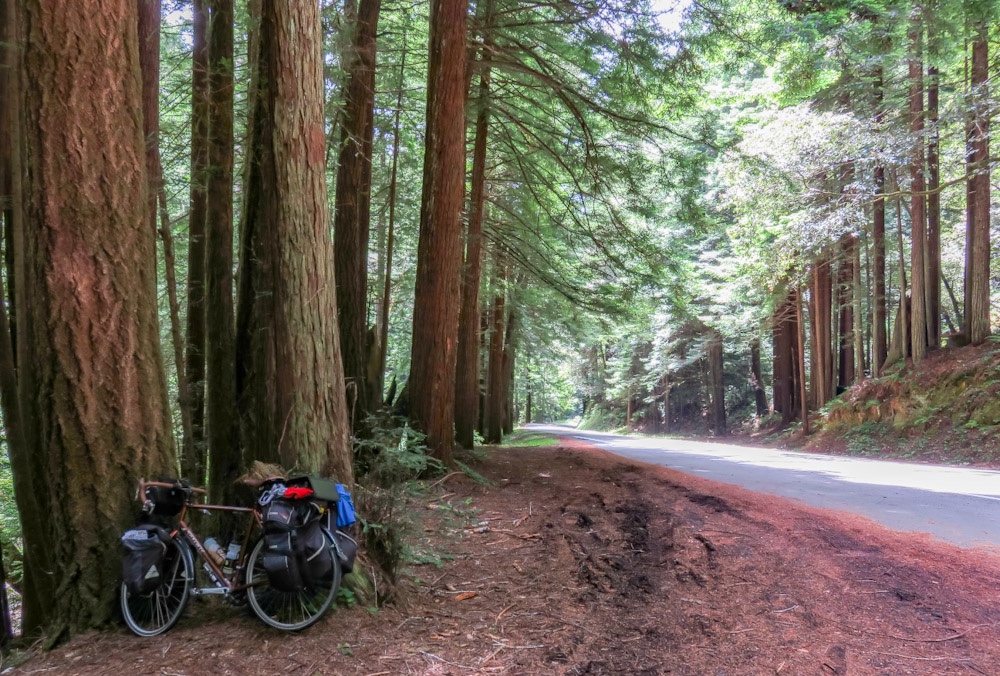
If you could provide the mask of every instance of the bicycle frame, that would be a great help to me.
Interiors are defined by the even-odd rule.
[[[188,496],[179,512],[177,525],[171,532],[171,537],[180,533],[196,552],[199,559],[207,565],[215,581],[215,586],[192,588],[191,592],[196,595],[226,595],[244,590],[249,586],[241,579],[253,542],[253,535],[261,526],[260,514],[256,508],[192,502],[193,496],[206,494],[203,489],[190,487]],[[209,512],[223,512],[244,514],[248,515],[242,539],[240,552],[233,566],[233,573],[226,574],[207,551],[204,545],[187,521],[186,516],[191,509]],[[145,487],[174,487],[169,483],[140,481],[139,494],[144,494]]]
[[[220,594],[228,594],[246,589],[247,585],[240,579],[251,549],[253,532],[261,524],[255,508],[205,504],[190,505],[186,504],[179,516],[177,529],[195,550],[202,561],[207,564],[215,580],[215,587],[194,587],[191,592],[197,595]],[[227,575],[207,551],[202,543],[185,519],[186,513],[190,506],[200,510],[250,514],[254,517],[246,519],[246,525],[242,539],[240,552],[233,566],[233,572]]]

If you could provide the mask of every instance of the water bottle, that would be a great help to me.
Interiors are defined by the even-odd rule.
[[[223,567],[223,571],[226,575],[230,575],[233,571],[235,563],[239,555],[241,545],[237,542],[233,542],[229,544]]]
[[[224,551],[218,543],[215,538],[208,538],[204,543],[205,549],[216,565],[221,565],[225,557]]]

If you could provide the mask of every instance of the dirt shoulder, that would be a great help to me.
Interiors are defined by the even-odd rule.
[[[492,485],[456,476],[437,486],[435,497],[414,503],[422,526],[414,541],[416,559],[428,562],[410,567],[403,585],[404,603],[373,613],[358,607],[338,610],[301,635],[284,635],[266,628],[242,612],[212,601],[194,603],[185,620],[161,638],[137,639],[123,629],[80,637],[9,672],[15,674],[475,674],[942,674],[995,673],[1000,660],[1000,556],[977,550],[963,550],[911,534],[894,533],[858,518],[818,510],[654,466],[624,460],[590,447],[496,449],[475,467]]]

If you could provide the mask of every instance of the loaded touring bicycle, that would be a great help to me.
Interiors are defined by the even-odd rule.
[[[354,510],[350,495],[342,485],[313,476],[285,480],[273,479],[260,483],[257,502],[251,507],[204,504],[205,491],[181,480],[139,481],[138,494],[143,501],[143,523],[123,534],[121,608],[126,625],[139,636],[155,636],[168,630],[180,619],[192,595],[219,595],[236,605],[248,604],[253,613],[269,626],[288,631],[299,631],[315,623],[334,602],[343,574],[351,571],[358,546],[347,532],[354,522]],[[201,540],[188,521],[189,510],[242,515],[242,528],[225,550],[212,538]]]

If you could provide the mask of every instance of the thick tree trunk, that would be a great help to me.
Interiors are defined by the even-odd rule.
[[[484,441],[489,444],[497,444],[501,442],[503,433],[503,410],[504,394],[503,389],[504,377],[503,363],[504,349],[503,351],[505,328],[504,323],[506,315],[505,302],[505,266],[498,261],[497,266],[496,292],[492,305],[492,322],[489,339],[484,420]]]
[[[863,323],[864,313],[862,301],[864,294],[861,278],[861,250],[865,243],[856,239],[853,249],[854,258],[852,287],[853,285],[853,331],[855,362],[854,383],[860,382],[864,377],[869,360],[867,359],[865,335]]]
[[[337,326],[332,244],[329,236],[325,182],[321,40],[318,5],[308,0],[270,1],[263,2],[252,84],[251,130],[245,187],[247,197],[242,228],[238,325],[239,389],[242,422],[248,457],[331,476],[349,485],[353,480],[347,410]]]
[[[131,488],[139,477],[174,471],[174,456],[165,376],[161,360],[157,314],[154,243],[143,198],[148,188],[145,168],[135,3],[126,0],[84,1],[69,3],[24,2],[25,117],[22,138],[25,144],[25,283],[19,287],[19,307],[32,309],[19,326],[22,346],[19,365],[27,435],[31,449],[31,484],[40,507],[42,528],[24,528],[25,543],[45,538],[54,552],[49,562],[34,561],[27,575],[38,575],[25,604],[25,628],[38,628],[37,607],[48,607],[45,619],[56,634],[104,625],[114,619],[120,570],[119,535],[132,524],[135,507]]]
[[[209,104],[208,49],[208,0],[193,0],[192,102],[191,107],[191,183],[190,190],[187,301],[187,325],[185,369],[189,384],[192,425],[192,455],[182,457],[182,475],[199,484],[206,480],[207,458],[205,432],[205,360],[206,334],[205,287],[205,231],[207,219],[206,187],[207,183]]]
[[[516,415],[514,399],[514,381],[516,349],[519,325],[518,316],[515,308],[511,307],[508,313],[503,350],[502,397],[503,406],[502,417],[502,429],[504,436],[512,433]]]
[[[465,174],[465,79],[467,0],[439,0],[431,5],[424,175],[417,260],[411,359],[412,416],[417,425],[427,435],[426,444],[434,456],[450,464],[454,441],[454,410],[455,376],[461,273],[461,212],[463,205]]]
[[[886,266],[885,251],[885,169],[880,163],[874,169],[875,198],[873,206],[873,252],[872,273],[874,278],[873,317],[872,376],[878,377],[886,360],[887,348]],[[884,86],[882,67],[877,67],[875,78],[875,89],[877,110],[875,123],[880,125],[884,117],[884,111],[882,106]]]
[[[804,435],[810,435],[810,421],[806,394],[805,375],[805,331],[802,304],[802,293],[800,288],[796,288],[793,298],[795,313],[795,332],[796,342],[794,363],[796,367],[796,376],[800,415]]]
[[[989,71],[988,48],[988,30],[985,24],[981,23],[976,25],[976,37],[972,47],[972,73],[971,82],[976,113],[973,121],[971,169],[973,173],[970,182],[971,219],[967,228],[966,257],[966,288],[965,330],[971,344],[982,344],[990,334],[990,300],[989,293],[990,271],[990,203],[989,134],[990,122],[987,103]]]
[[[472,171],[469,221],[466,236],[466,251],[461,301],[456,371],[455,414],[456,441],[461,447],[469,449],[473,448],[475,427],[478,417],[479,361],[479,292],[482,262],[482,230],[485,202],[487,136],[489,127],[490,68],[486,64],[481,72]],[[490,20],[492,3],[488,3],[486,21]],[[484,52],[489,44],[487,35]]]
[[[794,405],[794,377],[795,367],[794,360],[796,336],[793,330],[796,326],[795,309],[791,302],[791,294],[779,305],[774,318],[774,338],[773,371],[774,393],[773,398],[775,411],[781,414],[783,423],[787,424],[793,420],[797,414]]]
[[[341,351],[343,357],[352,429],[357,431],[366,414],[376,405],[368,394],[366,340],[368,324],[367,301],[368,253],[371,198],[374,88],[375,84],[376,36],[381,0],[361,0],[354,28],[354,44],[348,60],[348,77],[343,115],[336,185],[334,224],[335,256],[334,266],[337,289]]]
[[[857,243],[855,237],[849,234],[841,238],[840,262],[838,268],[838,357],[837,384],[839,388],[846,389],[855,382],[856,374],[855,367],[854,322],[854,262]]]
[[[13,478],[14,498],[23,532],[42,533],[46,525],[46,515],[39,505],[32,484],[32,449],[26,436],[22,411],[20,386],[17,371],[18,356],[15,325],[15,304],[3,287],[6,282],[11,295],[24,283],[23,236],[24,228],[21,151],[22,136],[21,113],[21,54],[17,12],[14,2],[7,0],[0,5],[0,52],[4,56],[0,68],[0,174],[0,190],[7,199],[3,209],[6,279],[0,279],[0,402]],[[41,571],[52,570],[50,544],[46,537],[24,538],[22,553],[22,634],[31,636],[48,624],[51,609],[45,591],[51,579]]]
[[[238,439],[238,419],[236,402],[235,341],[233,322],[233,152],[234,148],[233,115],[234,88],[233,83],[233,0],[210,0],[209,57],[209,81],[210,85],[206,240],[205,255],[206,359],[207,390],[206,413],[209,448],[209,484],[213,501],[226,502],[235,498],[235,480],[243,470],[242,449]]]
[[[910,50],[909,65],[909,122],[914,148],[912,152],[910,167],[911,187],[911,299],[910,326],[911,352],[914,364],[919,364],[926,355],[928,342],[927,335],[925,251],[927,235],[925,180],[925,153],[923,137],[924,122],[923,69],[922,55],[923,31],[922,10],[917,6],[912,17],[908,37]]]
[[[717,436],[723,436],[727,435],[725,400],[723,343],[721,333],[712,329],[707,347],[710,378],[710,392],[712,431]]]
[[[816,407],[820,408],[833,398],[835,392],[832,350],[832,277],[829,258],[823,256],[814,263],[812,278],[811,318],[812,400]]]
[[[926,211],[927,221],[925,259],[925,298],[928,346],[933,349],[941,346],[941,217],[939,131],[938,127],[939,105],[939,76],[937,68],[929,67],[928,72],[927,113],[930,130],[927,151],[927,188]]]
[[[760,341],[755,338],[750,342],[751,372],[751,376],[750,381],[754,391],[756,412],[757,417],[767,416],[768,408],[766,394],[763,385],[761,362]]]

